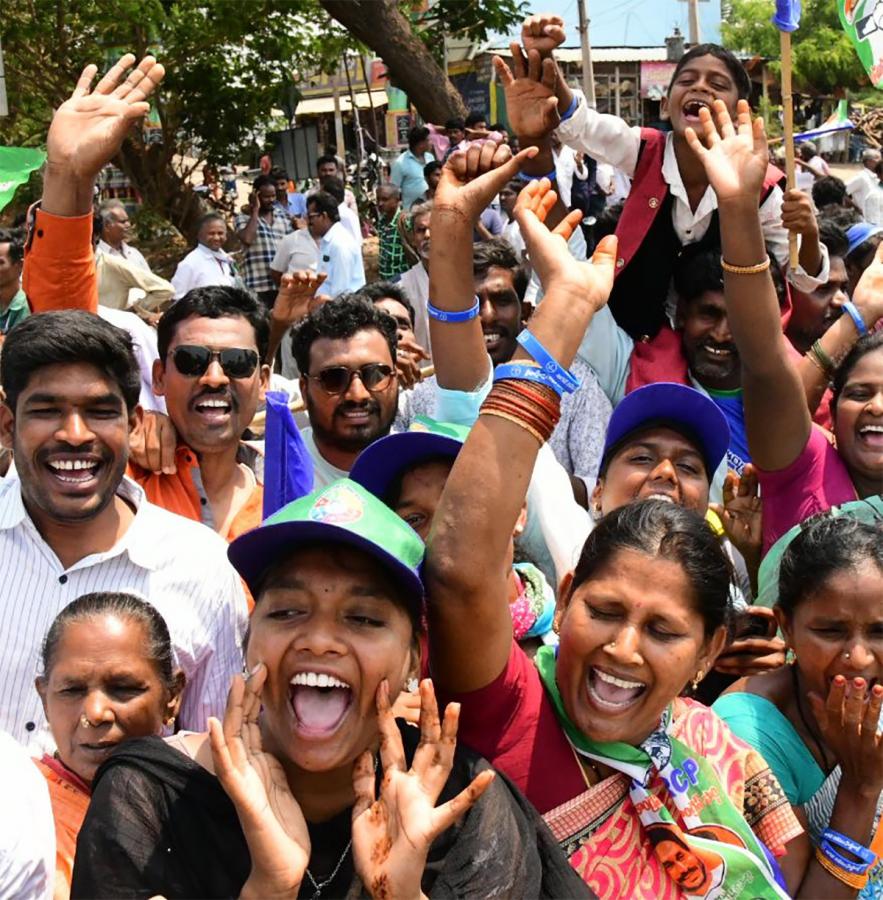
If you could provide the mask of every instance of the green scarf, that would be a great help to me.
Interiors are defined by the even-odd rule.
[[[638,747],[619,742],[594,742],[580,731],[567,715],[556,681],[556,654],[553,647],[541,647],[536,655],[535,663],[560,725],[576,751],[628,776],[631,780],[630,798],[663,868],[688,898],[787,898],[788,894],[777,882],[777,869],[767,850],[729,799],[725,788],[709,763],[672,735],[672,716],[670,707],[664,712],[658,728]],[[647,787],[662,780],[679,813],[679,823]]]

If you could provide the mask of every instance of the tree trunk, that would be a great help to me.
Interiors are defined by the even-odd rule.
[[[352,34],[382,58],[395,85],[405,91],[425,121],[440,124],[450,117],[466,115],[468,111],[461,97],[421,40],[412,31],[409,22],[398,9],[397,0],[319,0],[323,8]]]

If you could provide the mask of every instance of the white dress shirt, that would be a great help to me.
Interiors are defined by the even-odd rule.
[[[880,180],[875,174],[865,167],[862,167],[861,171],[847,183],[846,191],[859,211],[864,217],[866,199],[872,191],[880,190]]]
[[[320,255],[318,271],[328,276],[321,290],[333,298],[346,291],[355,291],[364,286],[366,281],[361,249],[346,227],[339,221],[333,224],[319,242],[319,251]]]
[[[40,669],[39,658],[41,642],[55,617],[70,602],[87,593],[99,591],[130,592],[152,603],[164,618],[170,632],[176,660],[187,678],[179,719],[181,729],[204,731],[209,715],[222,716],[232,675],[243,668],[242,640],[247,622],[247,607],[240,579],[226,558],[227,543],[208,528],[148,503],[141,488],[125,477],[116,492],[138,510],[125,535],[111,550],[88,555],[66,569],[39,533],[24,506],[18,478],[8,476],[0,482],[0,657],[3,662],[3,677],[0,681],[0,727],[37,754],[53,750],[52,738],[33,682]]]
[[[414,331],[417,343],[431,354],[431,344],[429,330],[428,304],[429,298],[429,275],[422,262],[419,261],[402,275],[399,284],[414,309]]]
[[[341,203],[338,207],[340,222],[344,225],[355,241],[358,247],[361,248],[364,240],[361,227],[359,216],[348,207],[345,203]]]
[[[175,289],[175,299],[179,299],[192,289],[207,286],[235,286],[235,277],[232,258],[223,250],[215,251],[204,245],[200,244],[179,262],[171,282]]]
[[[101,252],[109,255],[121,257],[133,264],[149,271],[150,267],[143,255],[134,247],[124,242],[122,242],[120,251],[110,245],[102,239],[98,241],[97,250]]]
[[[46,780],[22,746],[6,733],[0,732],[0,769],[4,776],[4,802],[7,812],[0,819],[0,896],[17,900],[50,900],[54,895],[56,851],[55,824]]]
[[[576,150],[581,150],[599,162],[610,163],[631,178],[635,173],[641,141],[641,129],[637,126],[630,126],[618,116],[600,113],[588,107],[582,94],[575,90],[579,103],[572,117],[559,125],[557,132],[561,141]],[[691,207],[676,158],[672,133],[667,133],[661,174],[674,200],[672,211],[674,231],[682,244],[698,242],[705,236],[717,206],[717,198],[712,187],[708,186],[695,211]],[[765,241],[769,250],[784,268],[789,259],[789,232],[781,225],[782,190],[776,185],[759,208],[759,213]],[[825,246],[821,245],[822,267],[817,276],[810,275],[801,267],[788,271],[788,279],[803,292],[810,293],[829,280],[829,259]]]

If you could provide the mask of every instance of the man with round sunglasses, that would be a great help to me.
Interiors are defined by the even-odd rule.
[[[173,465],[158,472],[130,463],[131,472],[153,503],[207,525],[230,541],[261,522],[263,500],[262,459],[256,450],[241,440],[269,383],[269,367],[263,364],[269,339],[269,320],[265,308],[248,292],[224,285],[193,289],[172,306],[159,323],[157,338],[159,357],[153,368],[153,391],[165,399],[168,415],[178,437]]]

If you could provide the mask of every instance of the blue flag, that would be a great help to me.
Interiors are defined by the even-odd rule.
[[[266,400],[263,518],[267,518],[290,502],[312,492],[314,477],[312,459],[289,408],[287,394],[280,392],[267,392]]]
[[[798,27],[801,13],[801,5],[800,0],[776,0],[776,10],[772,20],[778,30],[782,31],[791,32],[795,31]]]

